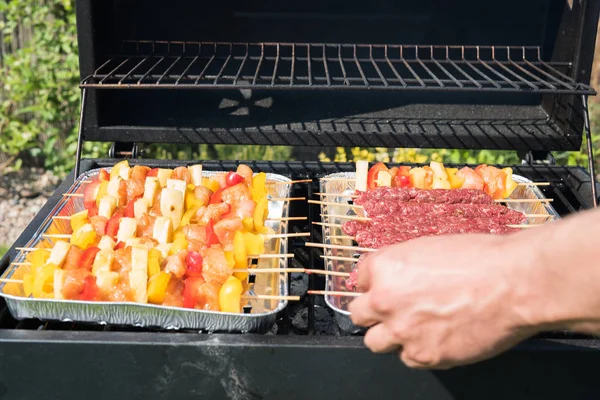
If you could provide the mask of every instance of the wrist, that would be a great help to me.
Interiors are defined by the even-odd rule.
[[[589,244],[583,243],[581,238],[569,234],[565,223],[555,225],[528,231],[507,237],[506,247],[516,255],[518,260],[508,263],[505,272],[510,275],[513,286],[511,303],[518,319],[522,325],[533,328],[537,331],[566,329],[581,332],[600,332],[600,269],[595,266],[595,258],[587,251]]]

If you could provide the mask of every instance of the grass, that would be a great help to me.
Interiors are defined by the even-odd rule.
[[[4,245],[0,245],[0,258],[4,256],[4,255],[9,249],[9,247]]]

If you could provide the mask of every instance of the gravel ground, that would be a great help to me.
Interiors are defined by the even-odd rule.
[[[6,173],[0,177],[0,247],[3,245],[10,246],[19,236],[24,229],[44,204],[58,185],[59,181],[57,177],[53,176],[51,172],[33,168],[24,168],[18,171]]]

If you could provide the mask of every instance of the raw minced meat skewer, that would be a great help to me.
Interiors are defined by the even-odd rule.
[[[359,192],[358,197],[354,200],[354,204],[363,206],[364,208],[367,204],[385,201],[394,201],[394,200],[406,202],[429,203],[434,203],[457,204],[461,203],[472,204],[495,204],[494,199],[482,191],[473,189],[427,189],[405,188],[394,188],[383,187],[365,192]]]
[[[482,204],[459,204],[396,202],[385,202],[387,203],[377,204],[369,208],[368,214],[371,219],[393,216],[431,215],[453,217],[478,218],[486,217],[490,218],[501,217],[507,217],[507,224],[520,224],[526,220],[525,215],[519,212],[497,204],[486,205]]]

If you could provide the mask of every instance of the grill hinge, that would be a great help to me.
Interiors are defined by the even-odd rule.
[[[527,152],[518,152],[518,156],[522,159],[522,165],[541,165],[539,164],[548,165],[556,165],[556,161],[550,152],[546,151],[531,151]]]
[[[139,149],[137,143],[132,143],[114,142],[111,146],[109,150],[109,158],[138,158],[139,154]]]

